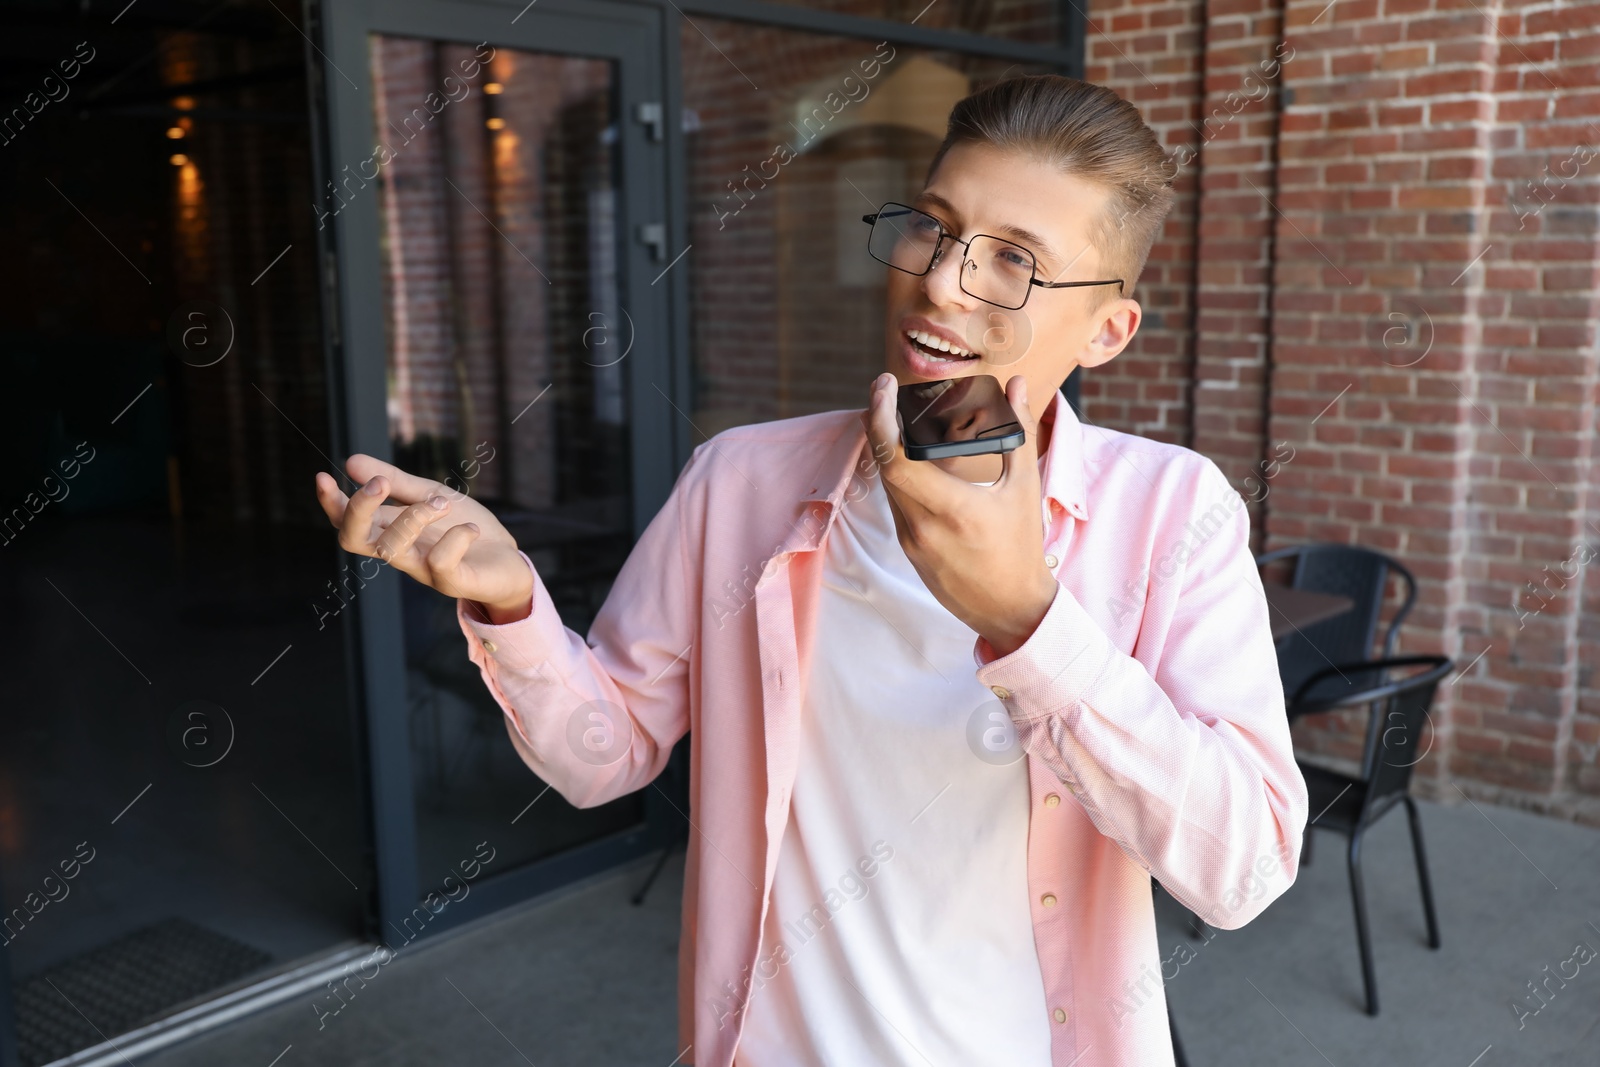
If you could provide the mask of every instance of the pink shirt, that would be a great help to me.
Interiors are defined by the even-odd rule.
[[[976,633],[935,599],[903,550],[882,479],[869,471],[861,499],[846,498],[827,535],[810,673],[803,691],[799,758],[748,1006],[742,1015],[734,1067],[926,1067],[930,1064],[1051,1067],[1051,1028],[1035,941],[1027,863],[1031,802],[1026,757],[1005,706],[973,675],[971,656]]]
[[[1161,980],[1174,978],[1185,957],[1157,944],[1150,878],[1217,928],[1237,929],[1259,913],[1296,878],[1308,800],[1293,754],[1264,595],[1249,547],[1245,503],[1212,461],[1190,450],[1083,424],[1058,392],[1043,415],[1052,428],[1043,463],[1045,551],[1060,588],[1039,628],[1019,649],[997,659],[981,637],[973,643],[974,676],[1005,703],[1027,752],[1030,824],[1027,864],[1034,936],[1048,1006],[1054,1067],[1165,1067],[1173,1062]],[[662,770],[674,743],[690,730],[692,828],[686,863],[679,965],[680,1064],[730,1067],[782,839],[799,748],[801,689],[810,662],[825,538],[842,500],[860,498],[872,462],[857,411],[837,411],[731,429],[698,446],[621,571],[586,640],[564,627],[537,577],[531,616],[499,627],[476,621],[457,605],[470,656],[507,715],[511,740],[526,763],[576,806],[596,806],[644,787]],[[617,724],[603,753],[587,743],[598,713]]]

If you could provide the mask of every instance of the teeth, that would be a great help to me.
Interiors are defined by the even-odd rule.
[[[958,358],[968,358],[973,354],[961,347],[923,331],[913,329],[906,331],[907,336],[933,351],[949,353]],[[930,356],[937,361],[942,361],[936,356]],[[948,362],[954,360],[941,360]]]

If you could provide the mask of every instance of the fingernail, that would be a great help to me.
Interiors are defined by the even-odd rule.
[[[376,477],[367,482],[363,488],[363,492],[372,495],[379,495],[381,488]]]
[[[430,507],[435,510],[443,510],[447,507],[447,502],[443,496],[434,496],[428,502]]]

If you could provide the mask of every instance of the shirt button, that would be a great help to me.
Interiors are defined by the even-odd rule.
[[[1048,568],[1053,570],[1057,567],[1059,562],[1057,557],[1053,554],[1047,554],[1045,557],[1045,562]]]
[[[1057,902],[1056,896],[1052,894],[1045,894],[1041,899],[1042,905],[1046,907],[1053,907]]]
[[[1051,793],[1044,800],[1044,805],[1049,808],[1056,808],[1060,803],[1060,799],[1059,794]]]
[[[1061,1008],[1056,1008],[1053,1013],[1053,1017],[1057,1023],[1065,1023],[1067,1018],[1067,1014],[1065,1010]]]
[[[497,651],[497,646],[492,641],[485,640],[482,643],[485,650],[491,654]]]
[[[993,693],[1002,700],[1008,699],[1010,695],[1009,691],[1004,686],[990,686]]]

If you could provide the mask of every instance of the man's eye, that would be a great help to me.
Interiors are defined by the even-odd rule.
[[[1031,256],[1025,251],[1015,246],[1001,246],[996,251],[993,257],[993,261],[996,268],[1009,274],[1024,275],[1032,271],[1034,265]]]

